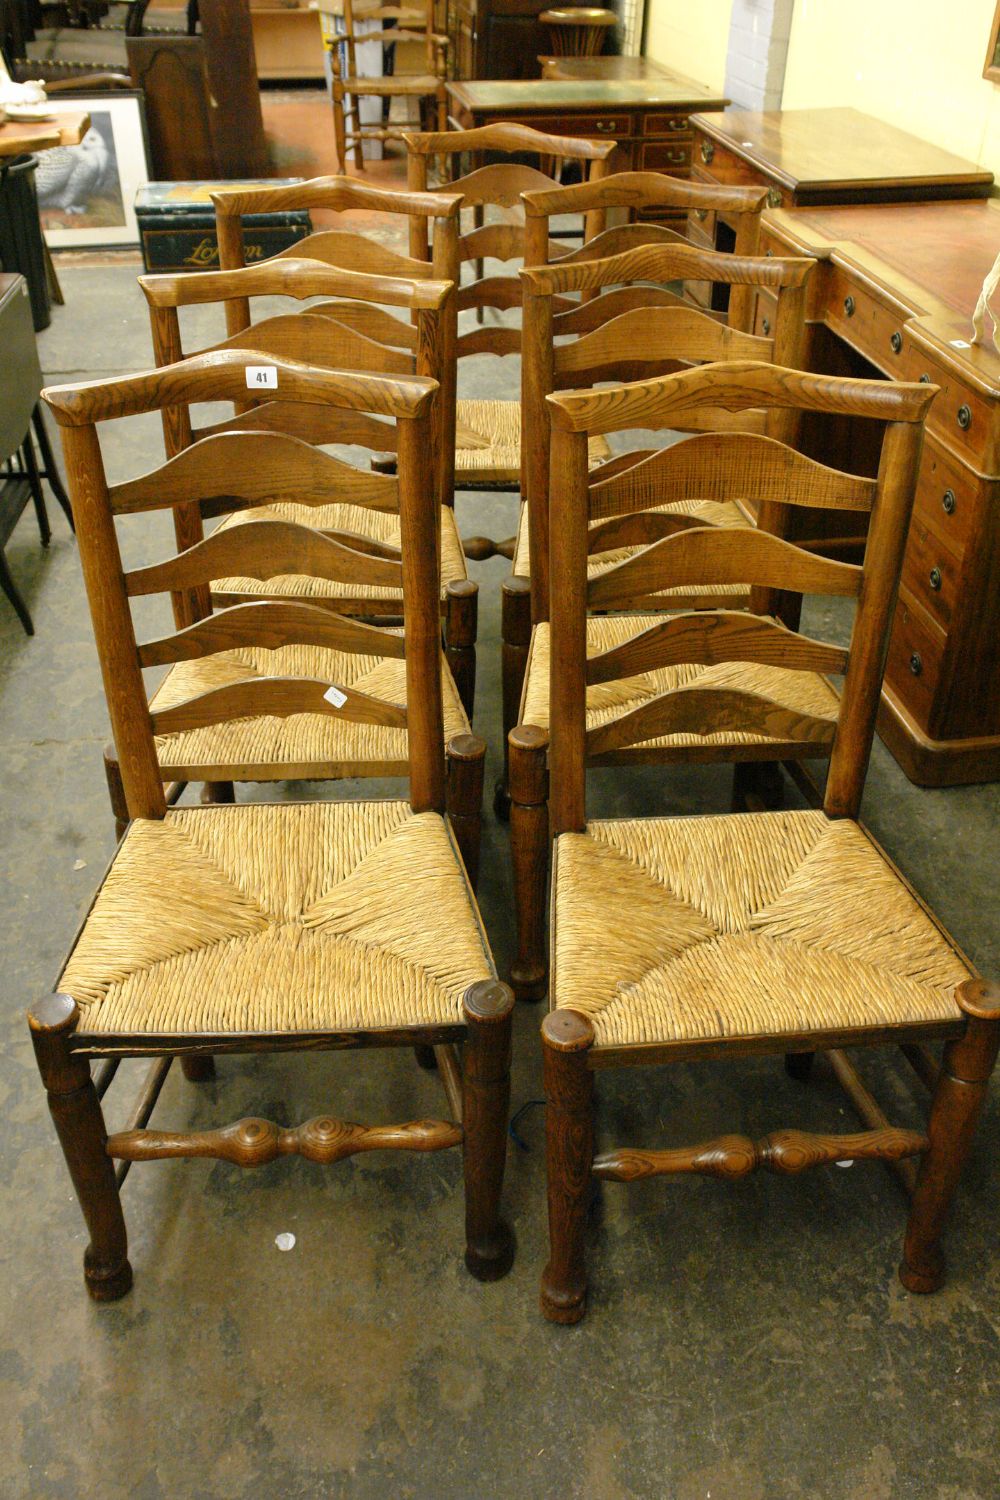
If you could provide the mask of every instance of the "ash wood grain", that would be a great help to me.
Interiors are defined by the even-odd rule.
[[[772,340],[726,327],[692,308],[648,306],[628,311],[568,344],[556,347],[554,357],[554,369],[557,377],[585,371],[596,372],[607,367],[606,379],[615,379],[617,363],[622,360],[642,360],[663,365],[668,351],[682,347],[684,360],[711,361],[738,359],[768,359],[772,348]]]
[[[791,1176],[807,1169],[836,1162],[875,1159],[895,1161],[927,1151],[928,1136],[912,1131],[890,1128],[882,1130],[836,1136],[789,1130],[775,1131],[757,1141],[742,1135],[723,1136],[696,1146],[659,1151],[622,1148],[596,1156],[592,1168],[593,1176],[604,1180],[631,1182],[657,1176],[689,1173],[737,1180],[760,1168]]]
[[[802,742],[816,747],[817,752],[833,742],[835,724],[816,716],[796,712],[754,693],[735,690],[692,687],[674,690],[651,699],[632,711],[586,731],[586,752],[590,759],[665,735],[681,733],[705,736],[717,733],[747,732],[764,736],[779,742]]]
[[[693,280],[711,280],[726,285],[740,284],[773,289],[804,284],[814,268],[814,262],[808,257],[756,257],[728,255],[685,244],[643,246],[600,260],[525,267],[519,274],[535,293],[567,293],[644,280],[659,283]]]
[[[248,214],[303,209],[321,209],[342,212],[357,210],[372,213],[403,213],[409,216],[429,218],[457,218],[461,202],[460,194],[417,193],[399,189],[383,189],[347,176],[329,175],[289,185],[259,186],[221,189],[209,195],[218,219],[238,218]]]
[[[265,581],[276,576],[302,574],[335,581],[358,583],[400,589],[403,569],[398,561],[369,556],[297,523],[279,520],[263,520],[219,530],[181,554],[125,574],[127,592],[132,598],[161,591],[184,589],[222,577],[246,576]]]
[[[240,414],[194,430],[192,436],[197,440],[226,433],[269,432],[297,438],[313,446],[333,443],[362,446],[375,453],[391,453],[396,451],[397,437],[395,424],[361,412],[347,412],[323,406],[278,400],[262,403]]]
[[[255,350],[272,358],[291,359],[310,365],[407,375],[415,373],[413,356],[404,350],[383,344],[347,326],[330,314],[319,316],[305,312],[268,318],[207,348],[204,352],[233,348]]]
[[[421,156],[491,151],[530,152],[541,156],[604,162],[616,147],[614,142],[576,139],[568,136],[554,136],[517,123],[500,123],[471,129],[443,132],[406,132],[403,137],[409,154]],[[545,187],[551,186],[551,179],[545,179]]]
[[[853,597],[860,591],[862,567],[810,554],[779,537],[748,527],[717,529],[702,527],[669,535],[590,580],[586,589],[589,608],[626,608],[666,588],[700,584],[741,583],[801,592]]]
[[[290,644],[310,645],[332,650],[401,660],[405,654],[405,641],[400,634],[340,615],[302,600],[274,600],[237,605],[217,612],[167,637],[152,640],[139,646],[139,660],[144,668],[203,658],[216,653],[251,646],[275,650]]]
[[[370,254],[371,270],[347,268],[297,256],[279,256],[230,271],[172,273],[142,276],[138,280],[151,307],[179,307],[263,295],[282,295],[302,299],[314,296],[357,298],[366,296],[391,306],[442,308],[453,291],[447,283],[421,278],[419,271],[406,277],[395,274],[379,274],[374,268],[380,247],[374,246]]]
[[[583,183],[526,193],[523,202],[526,215],[548,217],[553,215],[619,207],[644,208],[652,207],[693,209],[702,208],[727,214],[760,213],[766,204],[767,187],[734,187],[689,181],[659,173],[637,171],[608,174],[597,183]]]
[[[331,317],[377,343],[393,348],[405,349],[416,352],[418,341],[417,329],[412,323],[406,322],[376,305],[344,299],[328,303],[315,303],[308,310],[308,315],[315,317]]]
[[[225,499],[250,505],[279,501],[318,506],[339,502],[390,512],[398,510],[397,479],[358,469],[285,432],[249,433],[241,432],[205,437],[145,474],[111,487],[108,495],[114,514],[125,515],[167,508],[196,498],[204,502],[220,498],[219,483],[225,484]]]
[[[284,1128],[262,1118],[247,1118],[216,1130],[188,1133],[147,1130],[125,1131],[109,1136],[106,1150],[110,1157],[136,1161],[182,1158],[205,1158],[228,1161],[245,1168],[261,1167],[283,1156],[298,1155],[317,1164],[331,1165],[350,1156],[376,1150],[435,1151],[461,1144],[462,1126],[452,1122],[425,1120],[396,1125],[366,1126],[322,1115],[295,1128]]]
[[[627,642],[587,659],[586,678],[588,685],[625,678],[672,665],[684,663],[711,665],[727,661],[741,661],[823,673],[842,674],[847,668],[848,650],[793,632],[775,620],[761,619],[739,611],[723,611],[686,613],[658,621]]]
[[[406,728],[407,709],[338,684],[305,678],[266,677],[249,679],[206,691],[162,710],[151,712],[152,731],[156,735],[184,732],[244,718],[263,716],[285,718],[299,714],[316,714],[354,723],[378,725],[389,728]],[[337,686],[345,701],[337,707],[324,697],[331,686]]]
[[[624,312],[643,307],[689,307],[684,298],[664,287],[643,286],[625,287],[604,291],[601,296],[576,305],[568,304],[562,312],[558,310],[560,305],[569,299],[556,299],[554,303],[553,330],[557,335],[586,333]]]

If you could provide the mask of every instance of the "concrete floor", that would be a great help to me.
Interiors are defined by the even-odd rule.
[[[53,506],[53,545],[44,553],[26,515],[7,550],[37,622],[32,640],[0,609],[0,750],[5,771],[0,932],[6,986],[0,1090],[5,1122],[0,1200],[0,1496],[7,1497],[270,1500],[298,1497],[446,1500],[557,1496],[602,1500],[993,1500],[1000,1492],[996,1453],[1000,1268],[995,1229],[1000,1198],[1000,1110],[995,1092],[972,1155],[949,1234],[950,1282],[936,1297],[912,1298],[896,1280],[905,1204],[894,1180],[876,1163],[818,1170],[795,1181],[759,1174],[735,1187],[693,1178],[606,1189],[591,1226],[591,1313],[577,1329],[554,1329],[537,1314],[537,1280],[545,1256],[543,1110],[527,1109],[510,1152],[506,1201],[520,1249],[508,1280],[482,1287],[463,1271],[460,1157],[363,1156],[326,1171],[293,1159],[252,1173],[205,1161],[137,1166],[124,1189],[136,1286],[122,1303],[98,1309],[84,1296],[82,1223],[45,1108],[22,1013],[50,984],[114,843],[99,757],[108,729],[75,548]],[[914,789],[877,745],[864,810],[876,834],[985,972],[1000,973],[996,786],[930,792]],[[601,1076],[599,1134],[605,1142],[667,1145],[735,1129],[756,1135],[778,1126],[855,1129],[827,1069],[807,1089],[790,1082],[778,1061],[760,1060]],[[408,1119],[439,1108],[436,1083],[405,1052],[222,1060],[216,1082],[194,1087],[172,1072],[155,1116],[165,1128],[202,1127],[255,1113],[291,1123],[325,1111],[363,1120]],[[65,268],[66,303],[40,341],[47,376],[59,381],[144,367],[150,357],[145,314],[131,266]],[[594,811],[726,809],[729,774],[721,770],[594,778]],[[477,727],[490,741],[492,781],[499,742],[498,599],[503,560],[473,568],[482,586]],[[512,950],[506,830],[487,813],[480,899],[502,973]],[[538,1009],[522,1007],[515,1018],[514,1108],[540,1100]],[[894,1057],[865,1058],[865,1073],[898,1123],[916,1122],[918,1099]],[[123,425],[113,456],[115,473],[138,472],[161,454],[157,422]],[[511,497],[460,498],[462,530],[509,534],[517,507]],[[472,369],[468,393],[516,389],[516,366],[509,360]],[[143,525],[138,551],[150,559],[170,546],[162,525]],[[119,1080],[107,1098],[112,1129],[123,1119],[132,1090]],[[287,788],[287,795],[353,795],[349,785]],[[290,1254],[274,1245],[283,1230],[297,1236]]]

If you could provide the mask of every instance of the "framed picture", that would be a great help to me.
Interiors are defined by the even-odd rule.
[[[1000,82],[1000,3],[998,3],[995,11],[983,73],[983,77],[994,82]]]
[[[127,247],[139,245],[139,233],[134,211],[135,191],[149,180],[148,144],[142,94],[139,90],[87,95],[81,94],[49,101],[53,113],[86,111],[92,123],[80,146],[55,148],[39,153],[35,179],[41,224],[50,248]]]

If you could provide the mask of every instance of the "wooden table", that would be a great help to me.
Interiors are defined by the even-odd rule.
[[[993,345],[971,346],[971,317],[983,280],[1000,248],[1000,201],[993,200],[799,209],[765,213],[762,248],[773,254],[811,254],[820,260],[810,288],[808,368],[909,380],[930,380],[942,388],[929,413],[916,501],[891,641],[879,721],[880,734],[912,782],[935,786],[1000,779],[1000,357]],[[841,435],[840,451],[825,456],[850,468],[866,463],[864,435]],[[758,332],[771,309],[763,297],[756,308]]]
[[[37,122],[19,122],[8,120],[0,126],[0,158],[7,158],[62,146],[73,146],[79,144],[90,127],[90,116],[85,112],[60,112],[52,120]]]
[[[683,77],[648,58],[616,55],[577,57],[543,55],[538,58],[543,78],[554,80],[621,81],[679,80]],[[696,88],[701,87],[690,80],[685,80]]]
[[[699,180],[738,185],[768,185],[772,207],[820,204],[988,196],[994,175],[968,161],[852,108],[758,112],[731,110],[721,113],[698,114],[691,121],[694,137],[694,177]]]
[[[609,161],[609,171],[660,170],[682,178],[690,176],[692,144],[690,117],[693,110],[723,105],[725,100],[702,85],[668,72],[663,78],[632,79],[477,81],[453,82],[448,85],[452,123],[460,129],[513,120],[553,134],[614,140],[619,144]]]

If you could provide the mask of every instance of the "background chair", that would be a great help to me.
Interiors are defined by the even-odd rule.
[[[922,424],[935,387],[839,379],[739,361],[600,391],[553,395],[552,523],[563,539],[560,566],[551,576],[552,625],[550,803],[554,839],[551,1010],[542,1027],[547,1106],[550,1255],[542,1280],[542,1310],[553,1322],[576,1322],[586,1308],[585,1211],[591,1183],[691,1172],[736,1179],[759,1166],[791,1173],[822,1163],[877,1158],[896,1162],[913,1193],[900,1277],[910,1291],[932,1291],[942,1281],[941,1231],[1000,1043],[1000,988],[983,983],[857,821],[920,454]],[[642,646],[643,667],[735,661],[845,674],[836,720],[788,716],[785,729],[797,739],[833,740],[823,808],[790,812],[587,822],[585,762],[606,747],[666,732],[708,733],[754,716],[773,727],[782,713],[779,703],[728,690],[670,687],[613,727],[586,727],[586,686],[616,668],[635,670],[635,647],[587,662],[586,609],[624,607],[664,586],[710,584],[719,579],[855,599],[856,614],[848,648],[800,637],[756,614],[697,613],[656,621]],[[588,579],[588,435],[640,426],[667,429],[704,404],[724,410],[859,412],[885,424],[878,479],[817,468],[785,445],[762,446],[754,436],[716,438],[719,475],[731,473],[735,456],[793,506],[870,505],[869,534],[861,567],[816,556],[762,530],[696,529],[664,536],[596,579]],[[643,1064],[765,1053],[789,1054],[800,1078],[817,1052],[827,1053],[869,1128],[857,1134],[824,1135],[781,1129],[757,1141],[736,1135],[667,1150],[624,1147],[595,1153],[592,1113],[594,1069]],[[923,1043],[939,1037],[947,1041],[926,1131],[892,1129],[841,1048],[899,1041],[924,1064]]]
[[[435,33],[433,0],[401,6],[384,5],[366,0],[344,0],[344,31],[331,50],[334,129],[339,168],[346,173],[348,152],[353,149],[356,171],[365,171],[363,148],[365,140],[384,141],[402,138],[403,131],[387,122],[386,107],[393,97],[417,98],[422,103],[434,100],[437,130],[447,131],[447,36]],[[358,72],[356,49],[359,44],[380,44],[385,47],[410,40],[424,44],[425,72],[414,75],[361,76]],[[361,123],[359,103],[363,97],[377,96],[384,101],[382,125],[374,126]],[[342,47],[346,55],[346,72],[341,60]]]
[[[437,506],[429,461],[434,382],[327,372],[275,361],[282,399],[388,419],[397,425],[402,557],[390,563],[288,522],[258,521],[203,539],[156,565],[124,571],[115,518],[188,504],[207,490],[217,495],[248,468],[290,487],[298,476],[281,436],[241,435],[248,463],[221,462],[234,443],[197,445],[138,481],[107,485],[98,424],[180,404],[240,400],[259,354],[227,350],[143,375],[50,390],[45,397],[59,420],[81,534],[80,554],[131,821],[59,979],[59,992],[36,1003],[28,1019],[43,1082],[90,1237],[83,1268],[89,1293],[102,1302],[123,1296],[132,1282],[119,1188],[132,1161],[202,1156],[254,1167],[291,1153],[325,1165],[368,1150],[427,1151],[462,1145],[466,1167],[466,1264],[481,1280],[503,1276],[511,1263],[514,1242],[499,1216],[509,1082],[511,996],[498,982],[451,828],[446,818],[436,556]],[[401,580],[405,621],[406,706],[325,681],[278,677],[226,685],[149,714],[141,673],[152,662],[200,660],[221,648],[282,650],[317,643],[334,651],[358,649],[356,626],[298,600],[238,606],[153,641],[137,643],[130,601],[205,586],[219,569],[250,572],[265,567],[380,581],[388,569]],[[191,1134],[146,1128],[172,1058],[199,1062],[217,1052],[401,1046],[435,1047],[451,1118],[372,1127],[325,1116],[288,1128],[259,1118]],[[253,804],[167,809],[155,744],[158,733],[302,712],[407,728],[410,796],[404,801]],[[99,1100],[123,1055],[158,1059],[126,1128],[109,1136]],[[107,1059],[95,1079],[89,1060]]]

